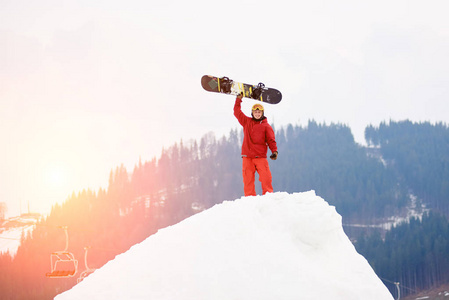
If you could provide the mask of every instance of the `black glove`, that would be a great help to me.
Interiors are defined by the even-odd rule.
[[[276,151],[273,153],[272,154],[270,157],[272,160],[276,160],[278,155],[278,152]]]

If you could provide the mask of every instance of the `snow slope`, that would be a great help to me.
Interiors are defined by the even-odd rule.
[[[41,217],[41,215],[37,214],[29,214],[23,214],[20,216],[10,218],[0,225],[0,254],[8,252],[11,256],[15,256],[19,247],[21,243],[21,237],[30,234],[34,228],[36,224]]]
[[[380,300],[393,298],[366,261],[356,250],[343,231],[341,217],[332,206],[311,192],[290,194],[276,193],[253,197],[246,197],[233,201],[226,201],[170,227],[164,229],[112,260],[70,290],[57,296],[55,300],[86,299],[175,299],[179,300],[224,299],[229,300],[236,299],[329,299]]]
[[[29,232],[33,229],[33,226],[27,226],[25,227],[16,227],[3,231],[0,232],[0,254],[2,253],[6,253],[8,252],[11,256],[15,256],[16,253],[21,243],[21,240],[22,234]]]

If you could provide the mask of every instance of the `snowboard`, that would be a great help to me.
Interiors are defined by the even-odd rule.
[[[262,82],[257,85],[253,85],[237,82],[232,80],[227,77],[217,77],[208,75],[204,75],[201,79],[201,85],[206,91],[234,95],[238,95],[242,92],[243,97],[252,99],[272,104],[276,104],[280,102],[282,98],[282,94],[278,90],[271,88],[267,88]]]

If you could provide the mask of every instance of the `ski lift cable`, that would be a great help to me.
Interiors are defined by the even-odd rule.
[[[4,237],[0,237],[0,239],[15,240],[21,241],[20,240],[22,239],[18,238],[14,238]]]

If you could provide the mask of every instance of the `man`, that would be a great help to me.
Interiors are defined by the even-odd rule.
[[[244,136],[242,147],[242,170],[245,196],[256,196],[255,185],[255,172],[257,171],[259,175],[259,180],[261,183],[263,194],[269,192],[273,192],[272,181],[272,177],[267,158],[268,146],[273,154],[269,157],[273,160],[277,159],[278,154],[274,131],[268,123],[267,119],[264,115],[264,107],[260,104],[255,104],[252,108],[252,117],[247,116],[241,111],[242,95],[237,96],[234,107],[234,114],[238,121],[243,126]]]

